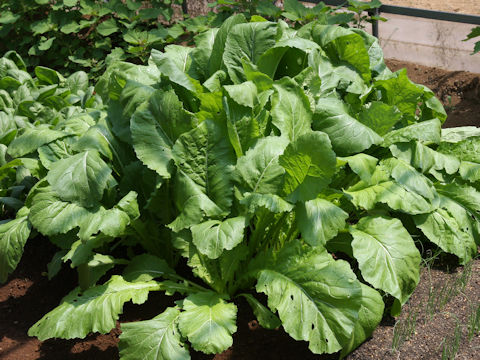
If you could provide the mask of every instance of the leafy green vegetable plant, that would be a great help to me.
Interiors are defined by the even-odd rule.
[[[128,59],[134,62],[145,62],[152,48],[163,48],[164,44],[171,43],[184,34],[184,27],[176,23],[180,18],[174,18],[174,4],[181,4],[181,0],[162,1],[158,0],[149,1],[149,7],[142,6],[141,0],[130,0],[126,1],[116,0],[105,1],[99,0],[61,0],[57,1],[43,0],[5,0],[0,3],[0,54],[12,48],[25,56],[29,54],[27,66],[35,66],[41,64],[47,64],[63,73],[72,72],[81,67],[94,72],[100,72],[110,60],[117,59]],[[177,5],[177,11],[182,11]]]
[[[13,249],[28,237],[25,228],[35,229],[60,247],[48,270],[53,277],[65,262],[78,269],[80,286],[67,295],[60,305],[34,324],[28,333],[41,339],[85,337],[89,332],[109,333],[127,301],[143,304],[152,290],[179,295],[181,299],[152,319],[123,325],[120,346],[121,359],[190,359],[188,347],[213,355],[231,346],[236,328],[237,299],[242,297],[250,304],[261,326],[269,328],[281,327],[296,340],[308,341],[312,353],[340,353],[342,358],[365,340],[383,317],[385,298],[395,299],[391,311],[395,314],[408,299],[419,281],[420,253],[411,236],[416,235],[457,256],[463,265],[476,254],[479,237],[480,162],[476,149],[480,144],[478,128],[440,129],[447,114],[430,89],[410,82],[404,70],[393,73],[386,67],[378,41],[361,30],[325,25],[320,20],[294,30],[284,22],[249,22],[241,13],[227,19],[219,29],[211,29],[196,37],[196,48],[170,45],[162,52],[153,50],[146,66],[114,61],[96,83],[95,92],[103,101],[72,122],[67,117],[49,125],[48,131],[60,131],[65,137],[50,140],[37,126],[32,129],[41,141],[17,146],[19,153],[38,158],[41,171],[16,217],[0,226],[1,261],[9,261]],[[16,154],[9,143],[6,154]],[[16,160],[7,158],[5,166]]]

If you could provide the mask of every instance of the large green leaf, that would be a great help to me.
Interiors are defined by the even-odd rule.
[[[214,43],[208,65],[209,75],[212,75],[221,68],[223,61],[223,56],[225,45],[227,38],[228,34],[231,30],[233,26],[246,22],[246,17],[242,14],[234,14],[224,21],[222,25],[219,29],[215,37]]]
[[[252,81],[247,81],[240,84],[232,85],[226,85],[223,87],[231,98],[240,105],[254,109],[253,108],[258,103],[257,94],[257,89],[255,85]]]
[[[473,182],[480,180],[480,158],[479,154],[480,148],[480,137],[476,128],[465,127],[463,128],[458,128],[459,132],[447,132],[446,139],[442,138],[442,141],[447,141],[441,143],[437,150],[444,156],[451,158],[456,158],[457,161],[461,159],[459,171],[463,179]],[[445,129],[446,131],[451,129]]]
[[[345,156],[360,152],[369,148],[373,145],[381,143],[382,139],[377,133],[357,120],[349,114],[349,110],[344,102],[335,98],[322,98],[317,102],[315,112],[313,118],[313,129],[322,131],[328,134],[333,148],[338,155]]]
[[[460,162],[458,158],[453,155],[445,154],[434,150],[418,141],[417,142],[403,143],[398,143],[390,146],[390,150],[393,155],[425,173],[430,173],[435,175],[437,171],[444,171],[448,174],[454,174],[459,170]]]
[[[431,213],[414,217],[415,222],[429,240],[436,244],[445,251],[452,254],[457,255],[463,265],[471,260],[477,252],[477,247],[475,242],[480,236],[477,229],[480,212],[480,193],[475,188],[468,186],[461,186],[454,183],[444,185],[439,184],[435,187],[440,195],[440,207]]]
[[[460,163],[459,172],[462,178],[470,182],[476,182],[480,180],[480,164],[478,163],[471,162],[465,161],[461,161]]]
[[[240,217],[229,218],[222,221],[214,220],[210,220],[191,227],[193,243],[201,253],[206,255],[211,259],[216,259],[222,254],[224,250],[231,250],[243,240],[244,230],[246,223],[245,217],[239,216]]]
[[[248,150],[246,154],[238,159],[236,170],[239,176],[240,187],[245,192],[265,194],[279,194],[283,185],[283,175],[285,171],[279,164],[279,156],[282,154],[288,143],[288,139],[270,136],[259,140],[255,146]]]
[[[194,93],[201,90],[200,82],[191,76],[194,75],[189,72],[192,62],[190,54],[193,50],[192,48],[178,45],[170,45],[166,47],[164,52],[160,52],[157,50],[152,50],[151,59],[155,63],[162,74],[170,79],[170,81],[181,86]]]
[[[366,93],[368,89],[360,74],[347,64],[340,65],[335,63],[335,66],[328,57],[320,53],[313,53],[308,57],[309,66],[314,70],[314,74],[320,79],[321,83],[315,82],[309,86],[310,90],[311,91],[320,87],[320,91],[316,94],[316,98],[318,98],[322,95],[331,95],[331,92],[336,89],[350,93],[360,95]]]
[[[111,209],[100,208],[91,214],[84,224],[80,224],[79,238],[84,239],[100,231],[104,234],[113,237],[122,236],[130,222],[138,218],[140,214],[137,201],[137,193],[133,191],[130,191]]]
[[[461,127],[446,128],[441,130],[441,138],[442,142],[457,143],[471,137],[480,137],[480,128],[473,126],[465,126]]]
[[[102,197],[112,170],[103,160],[97,151],[89,150],[67,158],[62,159],[52,164],[51,169],[47,175],[47,179],[53,189],[63,200],[67,201],[76,202],[85,207],[90,207],[98,203]]]
[[[114,327],[122,311],[125,302],[131,301],[135,304],[142,304],[147,300],[149,291],[156,291],[160,289],[160,284],[155,282],[141,282],[129,283],[119,276],[114,276],[104,284],[88,289],[82,293],[77,287],[63,299],[61,304],[47,314],[29,329],[28,336],[35,336],[42,340],[53,338],[60,338],[64,339],[81,338],[92,332],[108,333]]]
[[[465,264],[473,258],[477,252],[477,246],[470,230],[468,230],[472,225],[470,221],[465,221],[464,214],[452,214],[448,209],[440,208],[428,214],[417,215],[414,218],[416,226],[420,229],[429,240],[437,245],[446,252],[456,255],[459,259],[461,264]]]
[[[8,154],[15,158],[28,154],[34,151],[43,145],[51,142],[60,138],[64,137],[69,134],[43,127],[38,127],[31,129],[30,128],[26,129],[24,133],[13,140],[10,144],[8,150]]]
[[[49,85],[60,84],[61,80],[65,79],[56,71],[52,69],[41,66],[37,66],[34,71],[41,85]],[[40,45],[40,50],[49,50],[47,49],[49,48],[43,49],[42,49]],[[54,41],[55,37],[48,39]]]
[[[274,194],[270,194],[248,193],[248,192],[244,194],[244,198],[240,200],[241,205],[246,205],[247,213],[251,214],[255,214],[259,208],[264,208],[274,213],[288,212],[293,209],[293,205],[285,200],[279,196]]]
[[[308,132],[311,127],[312,111],[310,107],[310,103],[303,91],[293,80],[287,79],[282,79],[274,84],[275,91],[272,97],[272,122],[280,131],[281,135],[292,141],[296,140],[300,136]]]
[[[254,107],[259,106],[259,100],[257,94],[257,88],[253,82],[248,81],[241,84],[223,86],[228,95],[223,98],[223,104],[227,120],[228,135],[231,143],[235,150],[237,157],[242,156],[247,149],[253,144],[255,140],[261,137],[261,127],[259,123],[259,117],[264,116],[269,113],[263,110],[256,116]]]
[[[314,52],[318,52],[320,48],[315,42],[305,39],[297,37],[292,37],[290,38],[283,38],[277,42],[274,46],[261,55],[258,61],[258,69],[265,74],[272,78],[276,77],[280,78],[282,75],[290,76],[294,76],[304,68],[308,55]]]
[[[363,217],[356,225],[350,227],[350,232],[353,236],[352,247],[354,256],[358,261],[360,270],[364,279],[376,288],[380,289],[394,296],[403,304],[408,300],[419,281],[421,256],[410,235],[399,220],[380,216]]]
[[[466,185],[462,185],[455,183],[451,183],[447,184],[436,184],[437,191],[441,194],[451,199],[471,213],[476,217],[480,217],[480,192],[475,188],[471,186]]]
[[[4,283],[7,280],[8,274],[15,270],[22,256],[24,246],[31,232],[31,225],[27,218],[28,210],[25,208],[19,210],[16,219],[0,223],[0,283]]]
[[[127,323],[121,325],[122,334],[120,336],[119,348],[120,352],[120,359],[125,360],[135,360],[139,359],[148,360],[190,360],[190,355],[183,342],[177,324],[180,312],[177,308],[167,308],[163,313],[150,320]]]
[[[86,240],[90,236],[100,231],[106,235],[114,237],[123,235],[127,225],[134,219],[139,216],[139,211],[136,199],[137,194],[133,191],[129,193],[123,198],[111,209],[106,209],[101,206],[87,209],[77,204],[64,201],[60,199],[56,193],[49,186],[37,191],[32,200],[32,205],[29,216],[29,219],[37,230],[43,234],[49,236],[59,234],[64,234],[75,228],[79,227],[79,238]]]
[[[192,59],[195,72],[198,73],[198,76],[203,76],[204,80],[210,77],[209,68],[209,63],[217,34],[219,30],[218,28],[212,28],[195,36],[195,42],[196,48],[194,52],[192,52]]]
[[[94,90],[105,99],[118,100],[123,89],[128,80],[132,82],[136,82],[144,85],[145,86],[152,85],[158,83],[160,77],[160,73],[157,67],[153,63],[146,66],[134,65],[136,64],[118,61],[112,63],[98,80]]]
[[[404,161],[393,158],[381,160],[381,166],[391,174],[391,177],[408,190],[418,194],[431,201],[434,200],[437,194],[432,182],[425,176]]]
[[[308,341],[310,350],[315,353],[333,353],[339,350],[349,342],[351,334],[357,321],[362,298],[360,284],[347,262],[341,261],[334,261],[324,248],[320,247],[313,249],[307,246],[303,246],[297,241],[292,241],[277,255],[277,259],[258,272],[257,291],[267,294],[269,308],[278,311],[283,326],[286,332],[295,339]]]
[[[462,160],[476,163],[480,163],[480,136],[472,136],[474,137],[469,137],[455,143],[442,142],[437,150],[442,153],[455,156]]]
[[[78,71],[70,75],[66,80],[66,84],[70,90],[73,94],[78,94],[80,90],[86,92],[88,88],[89,84],[88,79],[88,74],[83,71]]]
[[[360,29],[354,28],[350,28],[355,32],[361,35],[367,48],[370,59],[370,68],[372,72],[372,77],[381,78],[387,77],[391,72],[387,67],[384,60],[384,56],[382,48],[377,37],[373,36],[366,32]],[[381,4],[380,1],[374,0],[379,4]],[[365,6],[369,6],[368,2]],[[352,15],[351,13],[346,15]]]
[[[194,93],[202,89],[198,81],[188,74],[188,71],[191,64],[190,52],[194,49],[187,47],[183,47],[176,45],[170,45],[165,50],[165,52],[160,52],[154,49],[151,54],[151,58],[163,75],[169,78],[170,81],[181,86],[186,89]]]
[[[126,148],[125,144],[119,140],[119,138],[114,135],[113,125],[108,120],[110,119],[102,118],[95,125],[90,127],[71,147],[74,152],[81,152],[87,150],[96,150],[104,157],[112,162],[111,166],[115,172],[124,172],[124,164],[128,163],[132,159],[131,150],[130,148]]]
[[[226,303],[224,299],[218,294],[213,292],[203,292],[188,296],[183,302],[183,311],[180,315],[179,320],[179,327],[182,335],[188,339],[195,350],[210,354],[220,353],[232,345],[233,341],[232,335],[237,329],[236,323],[237,309],[233,303]]]
[[[395,130],[389,132],[384,136],[384,140],[381,146],[387,147],[393,144],[403,142],[415,141],[419,141],[426,144],[436,143],[440,143],[441,131],[441,122],[437,119],[433,119],[431,120],[417,123]]]
[[[242,61],[246,60],[256,64],[261,55],[270,48],[275,45],[275,39],[277,31],[277,24],[270,22],[254,22],[252,23],[238,24],[233,26],[229,32],[226,40],[223,55],[223,61],[228,71],[230,79],[235,83],[241,83],[247,80],[243,70]]]
[[[125,269],[123,273],[123,278],[127,281],[131,282],[144,281],[148,281],[152,280],[156,278],[168,277],[168,275],[175,274],[174,270],[169,267],[165,260],[151,254],[145,253],[146,254],[139,255],[133,258]]]
[[[352,171],[356,173],[360,178],[362,180],[367,183],[370,182],[371,178],[375,171],[378,161],[378,159],[372,156],[362,153],[361,153],[347,157],[340,158],[336,158],[342,162],[344,161],[348,164]]]
[[[447,114],[441,102],[436,96],[434,92],[424,85],[419,84],[417,85],[421,86],[424,92],[423,97],[423,103],[420,104],[420,121],[430,120],[431,119],[436,118],[440,120],[442,124],[444,123],[447,118]]]
[[[377,203],[383,203],[388,205],[391,209],[414,215],[431,212],[436,208],[436,204],[429,201],[415,191],[411,191],[397,181],[393,180],[388,174],[385,169],[381,167],[377,167],[377,169],[372,176],[370,181],[360,181],[356,184],[348,188],[345,192],[355,206],[368,210],[373,209]],[[399,176],[398,180],[403,180]]]
[[[180,210],[180,214],[170,226],[175,232],[184,228],[201,222],[205,216],[218,216],[229,210],[233,198],[232,177],[233,166],[235,162],[235,154],[230,144],[224,127],[212,120],[206,120],[194,129],[181,135],[173,147],[173,155],[178,169],[175,190],[175,199],[177,206]]]
[[[324,248],[320,247],[314,249],[300,245],[296,240],[288,244],[277,257],[276,261],[258,273],[257,291],[267,294],[269,307],[279,313],[285,331],[296,340],[304,340],[309,342],[309,349],[316,354],[336,352],[342,348],[349,340],[357,320],[361,302],[361,291],[360,284],[347,263],[343,261],[334,261]]]
[[[58,140],[42,146],[38,148],[38,152],[39,158],[42,164],[45,168],[50,170],[53,164],[57,161],[61,159],[70,157],[73,155],[71,150],[65,141],[61,140]]]
[[[99,24],[96,29],[99,34],[106,37],[111,35],[119,30],[119,28],[114,18],[110,18],[110,19],[104,21]]]
[[[275,315],[264,305],[259,301],[251,294],[239,294],[246,299],[253,311],[260,325],[261,326],[268,329],[275,329],[281,326],[281,322],[279,318]]]
[[[157,90],[151,96],[147,102],[141,105],[131,118],[131,128],[133,144],[135,150],[138,157],[146,166],[155,171],[164,178],[170,178],[173,171],[173,163],[172,148],[174,143],[181,134],[190,130],[194,125],[194,117],[186,111],[173,90],[165,91]]]
[[[371,77],[370,68],[370,59],[363,37],[349,29],[337,26],[316,26],[313,31],[312,35],[314,40],[325,50],[331,59],[338,63],[345,62],[351,65],[362,77],[366,81],[370,81]]]
[[[408,77],[406,69],[402,69],[391,75],[389,79],[379,80],[375,82],[375,87],[381,91],[382,101],[390,105],[395,105],[404,115],[407,120],[413,121],[416,114],[417,105],[421,100],[424,93],[422,86],[414,84]]]
[[[284,152],[279,158],[279,163],[285,170],[285,181],[283,189],[284,193],[288,195],[290,200],[294,201],[298,200],[305,201],[315,198],[330,182],[332,177],[336,170],[336,161],[335,154],[331,148],[330,140],[326,134],[318,131],[309,132],[299,136],[288,145]]]
[[[296,219],[303,238],[304,238],[306,242],[313,246],[325,246],[327,241],[331,239],[337,235],[338,231],[345,227],[348,214],[332,203],[326,200],[317,198],[303,203],[298,203],[296,207]]]
[[[367,126],[373,130],[378,134],[382,136],[386,135],[396,123],[400,120],[402,115],[400,111],[394,106],[378,101],[374,101],[364,106],[359,114],[358,120],[363,124]]]
[[[359,312],[359,317],[349,343],[342,349],[340,359],[347,355],[365,341],[373,332],[382,319],[385,306],[381,294],[365,284],[361,283],[362,291],[362,303]]]
[[[90,214],[88,210],[77,204],[62,201],[54,191],[49,187],[38,190],[33,197],[29,218],[35,228],[41,233],[45,235],[64,234],[78,226],[86,220]]]

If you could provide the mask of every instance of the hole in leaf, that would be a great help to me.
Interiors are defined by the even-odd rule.
[[[293,295],[290,295],[291,300],[293,301],[294,299]]]

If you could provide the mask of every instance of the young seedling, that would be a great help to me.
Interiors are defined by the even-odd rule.
[[[442,360],[454,360],[456,355],[458,352],[460,344],[462,337],[462,327],[457,320],[455,327],[454,332],[452,336],[446,336],[442,342]]]

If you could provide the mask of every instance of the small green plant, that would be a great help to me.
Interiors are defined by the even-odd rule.
[[[447,99],[446,103],[445,108],[447,112],[455,111],[456,107],[453,104],[452,100],[452,96],[450,95],[449,95],[445,98]]]
[[[464,267],[460,275],[455,276],[454,278],[449,280],[439,288],[430,285],[428,296],[425,303],[423,297],[419,304],[410,309],[405,319],[401,319],[395,323],[393,332],[392,349],[392,353],[400,348],[403,343],[407,340],[415,333],[418,318],[424,310],[430,322],[438,312],[443,310],[450,300],[464,290],[471,278],[472,272],[473,261],[469,261]],[[438,248],[433,251],[430,249],[422,253],[424,254],[422,261],[430,275],[431,267],[443,252]],[[469,317],[469,334],[476,331],[478,323],[477,313],[473,311]]]
[[[418,316],[420,315],[423,306],[422,302],[416,306],[408,312],[406,319],[402,319],[396,322],[393,331],[392,349],[392,353],[396,352],[402,345],[406,341],[412,337],[415,333],[416,329]]]
[[[455,327],[453,335],[445,337],[442,343],[442,355],[441,360],[454,360],[459,349],[462,336],[462,328],[461,324],[457,320]]]
[[[380,8],[383,4],[378,0],[372,0],[368,2],[361,1],[355,0],[348,0],[348,10],[352,11],[355,15],[353,18],[353,26],[357,28],[364,29],[366,22],[381,21],[387,21],[387,19],[382,17],[378,15],[374,15],[373,10]]]
[[[467,337],[469,342],[472,340],[476,333],[477,334],[480,330],[480,304],[474,304],[476,305],[472,305],[472,308],[468,318],[467,331]]]
[[[445,283],[440,288],[430,287],[429,294],[426,307],[426,311],[431,320],[435,314],[440,311],[447,305],[450,300],[464,290],[469,281],[471,277],[472,271],[472,266],[473,262],[471,261],[465,265],[460,275],[457,275],[450,279]]]
[[[467,38],[462,41],[467,41],[475,38],[480,37],[480,26],[473,28],[471,32],[467,35]],[[480,52],[480,41],[477,41],[474,46],[474,49],[472,55],[476,54],[476,53]]]

